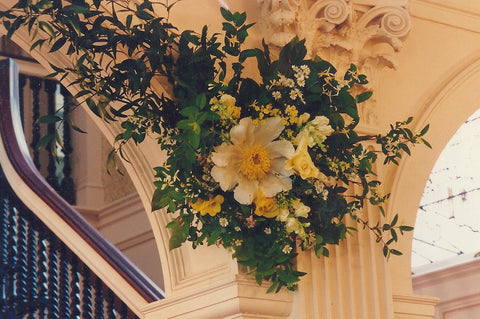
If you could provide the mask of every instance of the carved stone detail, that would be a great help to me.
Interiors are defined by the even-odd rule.
[[[394,54],[401,49],[403,40],[410,31],[410,16],[408,10],[408,0],[259,0],[261,12],[260,26],[263,30],[266,43],[270,45],[271,50],[274,54],[279,52],[279,48],[296,36],[306,40],[307,48],[311,56],[317,55],[333,63],[338,70],[340,74],[349,67],[351,63],[356,64],[360,71],[368,76],[370,84],[367,89],[375,88],[379,71],[385,67],[396,68],[396,62]],[[363,117],[370,123],[375,121],[372,110],[376,103],[374,95],[363,107],[364,111]]]

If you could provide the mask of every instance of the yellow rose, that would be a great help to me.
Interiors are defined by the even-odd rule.
[[[234,106],[236,102],[236,99],[232,96],[228,94],[223,94],[220,98],[219,102],[225,106],[227,107],[230,106]]]
[[[227,108],[227,112],[235,119],[239,119],[240,117],[241,112],[241,108],[234,105],[228,105]]]
[[[199,212],[203,216],[207,214],[211,215],[209,216],[214,216],[221,211],[221,205],[222,205],[224,201],[224,197],[221,195],[217,195],[215,197],[211,196],[210,196],[209,200],[203,200],[199,198],[196,202],[191,205],[193,209]]]
[[[294,154],[285,164],[285,168],[291,170],[296,174],[301,176],[302,179],[313,178],[317,178],[320,172],[313,162],[308,152],[308,144],[304,142],[299,144]]]
[[[214,111],[221,116],[222,119],[229,119],[231,118],[236,119],[240,119],[241,107],[235,106],[236,100],[234,97],[228,94],[224,94],[218,99],[214,96],[210,101],[211,106],[211,110]]]
[[[270,197],[265,197],[265,195],[260,191],[259,191],[256,198],[254,202],[256,207],[254,213],[259,216],[262,216],[268,218],[273,218],[280,214],[280,210],[274,198]]]

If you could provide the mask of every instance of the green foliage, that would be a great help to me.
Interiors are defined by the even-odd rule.
[[[93,5],[83,0],[71,2],[42,0],[38,1],[20,1],[11,9],[0,13],[0,19],[7,30],[7,37],[11,38],[20,27],[27,27],[32,38],[32,49],[44,49],[53,52],[61,50],[72,58],[73,64],[68,66],[51,65],[53,72],[50,76],[63,79],[68,76],[74,79],[70,84],[79,88],[75,98],[86,105],[106,122],[119,121],[121,131],[116,137],[115,149],[108,156],[109,165],[117,170],[116,154],[122,155],[122,148],[127,142],[142,143],[148,133],[158,138],[159,148],[167,152],[168,158],[163,166],[155,168],[155,190],[152,200],[152,210],[163,209],[174,216],[167,227],[171,232],[169,247],[173,250],[189,240],[195,249],[198,245],[220,245],[233,250],[233,257],[250,270],[258,283],[267,280],[272,284],[268,292],[279,291],[283,286],[294,291],[304,273],[295,269],[294,262],[298,249],[313,249],[318,257],[329,257],[328,245],[337,244],[356,229],[346,226],[343,219],[349,216],[375,235],[386,257],[402,254],[391,247],[404,232],[411,231],[412,227],[400,224],[396,214],[390,222],[371,224],[359,216],[366,205],[377,206],[380,211],[379,217],[386,218],[383,206],[389,195],[382,192],[374,170],[377,152],[368,150],[366,142],[376,140],[385,156],[384,164],[397,163],[404,153],[410,156],[410,146],[421,143],[431,147],[423,137],[428,132],[428,125],[417,134],[408,128],[413,118],[394,124],[386,135],[359,136],[355,130],[360,121],[358,105],[371,97],[372,92],[365,90],[366,77],[353,65],[342,75],[328,62],[318,57],[308,59],[304,40],[295,38],[283,47],[277,59],[272,58],[266,43],[260,48],[242,48],[253,24],[248,24],[246,14],[221,9],[223,33],[210,35],[206,26],[199,33],[179,30],[168,21],[168,15],[174,4],[157,3],[146,0],[138,4],[126,1],[94,0]],[[289,158],[269,176],[274,182],[284,173],[283,185],[273,196],[262,198],[259,192],[255,194],[255,200],[248,202],[239,201],[234,190],[240,182],[236,181],[227,187],[211,171],[219,165],[221,152],[237,142],[238,138],[232,138],[248,120],[258,128],[271,118],[281,119],[283,128],[273,143],[284,146]],[[244,76],[244,63],[250,59],[256,59],[260,78]],[[302,156],[311,161],[312,168],[310,173],[291,159],[302,151],[301,145],[306,146]],[[59,123],[63,118],[53,115],[41,118],[41,123]],[[49,135],[40,140],[41,148],[60,139]],[[246,160],[242,149],[238,155],[228,157],[230,162]],[[166,17],[156,16],[158,5],[168,12]],[[261,211],[263,203],[274,211],[269,214]],[[162,83],[167,90],[161,95],[156,83]],[[254,181],[261,184],[264,177],[261,173]],[[272,158],[276,166],[283,153]],[[253,157],[253,164],[257,165],[260,157]],[[287,160],[292,161],[291,168],[286,169]],[[352,96],[352,88],[359,94]]]

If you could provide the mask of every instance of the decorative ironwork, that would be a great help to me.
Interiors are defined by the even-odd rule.
[[[59,183],[56,171],[57,171],[57,167],[55,159],[51,151],[47,152],[48,159],[46,180],[54,189],[58,191],[59,187]],[[48,114],[55,114],[56,112],[55,99],[55,95],[57,87],[57,82],[50,80],[45,80],[45,91],[47,94],[47,98]],[[48,123],[47,130],[48,135],[55,135],[55,123]]]
[[[32,149],[32,154],[33,154],[32,158],[36,168],[40,170],[41,166],[40,162],[39,151],[37,147],[38,143],[40,140],[40,126],[37,121],[40,116],[40,92],[42,85],[42,79],[34,77],[30,77],[30,87],[32,91],[32,136],[31,144],[30,145]]]
[[[62,151],[64,155],[63,160],[63,178],[60,185],[60,195],[71,204],[76,204],[76,196],[75,185],[72,177],[71,154],[73,150],[71,139],[71,131],[68,125],[63,125],[63,146]],[[61,86],[60,93],[63,98],[63,118],[68,119],[70,115],[70,107],[72,104],[72,97],[70,93],[65,87]]]
[[[100,279],[93,275],[89,269],[58,239],[54,233],[47,229],[39,219],[21,203],[19,203],[2,174],[1,179],[0,243],[0,318],[12,319],[17,318],[70,318],[101,318],[105,317],[110,319],[123,318],[137,318],[115,295]],[[92,290],[95,295],[95,302],[92,306]],[[92,308],[95,309],[95,317],[92,317]],[[91,277],[94,277],[95,284],[93,287]]]
[[[111,319],[123,318],[128,319],[139,318],[100,279],[29,209],[20,200],[13,191],[0,166],[0,319],[33,318],[37,319],[56,318],[104,318],[106,314]],[[116,271],[121,275],[132,288],[149,303],[163,298],[163,292],[140,273],[114,246],[109,243],[64,200],[54,192],[34,168],[34,164],[25,157],[26,144],[18,142],[24,137],[19,135],[20,121],[17,110],[12,111],[11,104],[16,105],[18,101],[10,100],[14,95],[11,83],[17,82],[17,75],[12,72],[15,68],[12,61],[0,61],[0,104],[0,137],[10,164],[25,184],[32,191],[66,223],[75,231]],[[63,296],[69,296],[68,302]]]

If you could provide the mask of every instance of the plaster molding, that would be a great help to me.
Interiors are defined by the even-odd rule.
[[[280,48],[296,36],[306,40],[306,46],[310,56],[317,55],[333,63],[341,75],[349,68],[351,63],[356,64],[360,71],[368,76],[369,82],[365,90],[376,89],[378,75],[381,70],[386,67],[395,69],[398,65],[394,54],[402,48],[403,41],[408,34],[411,27],[408,0],[387,0],[383,1],[367,0],[259,0],[261,16],[259,24],[264,34],[266,43],[270,45],[273,53],[278,54]],[[374,96],[361,105],[360,115],[369,125],[377,122],[373,111],[377,102]]]
[[[478,33],[480,32],[480,2],[474,1],[469,1],[465,3],[459,3],[459,0],[455,1],[421,0],[413,0],[410,5],[411,7],[411,16],[417,18],[424,20],[431,21],[441,24]]]
[[[430,319],[434,318],[435,314],[435,307],[439,300],[437,297],[424,296],[412,295],[393,295],[393,301],[394,307],[395,319]]]
[[[235,318],[276,319],[286,319],[290,314],[293,302],[293,293],[289,291],[282,291],[276,294],[265,294],[268,284],[260,286],[252,279],[243,275],[238,275],[234,280],[226,282],[219,282],[214,286],[198,289],[190,289],[182,294],[149,304],[142,309],[146,319],[164,318],[189,319],[231,319]]]
[[[445,301],[441,301],[437,306],[437,317],[434,318],[443,319],[442,315],[450,312],[461,311],[469,308],[478,307],[480,304],[478,296],[478,293],[466,296],[462,296],[456,299]]]
[[[478,88],[480,81],[480,52],[475,52],[460,65],[444,76],[440,82],[427,92],[425,99],[414,102],[418,112],[415,131],[430,122],[430,130],[428,134],[428,139],[434,149],[422,148],[416,149],[414,154],[402,161],[398,167],[393,167],[389,174],[393,181],[390,192],[392,196],[387,207],[388,211],[402,212],[403,224],[408,225],[415,225],[418,206],[427,179],[440,153],[458,128],[462,125],[469,116],[478,109],[478,102],[480,95]],[[411,272],[410,259],[413,234],[408,234],[398,244],[397,248],[405,254],[396,258],[397,262],[391,264],[392,278],[396,278],[397,283],[393,290],[403,292],[406,288],[411,292],[411,287],[407,288],[405,283],[411,283]]]
[[[149,242],[153,240],[154,241],[155,239],[152,232],[150,231],[146,231],[148,232],[144,232],[139,235],[132,237],[126,239],[117,243],[116,244],[117,248],[122,251],[137,247],[138,246],[144,243]]]
[[[449,282],[459,282],[461,278],[467,280],[473,276],[477,279],[480,269],[480,259],[474,259],[455,265],[451,266],[447,266],[430,272],[412,276],[414,289],[417,290],[427,287],[431,286],[432,282],[440,282],[444,283]]]

